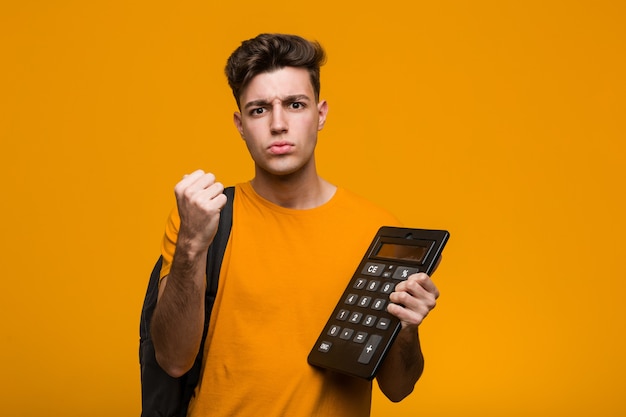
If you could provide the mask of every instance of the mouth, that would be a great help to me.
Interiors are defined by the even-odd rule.
[[[291,152],[295,145],[289,142],[285,141],[277,141],[272,143],[271,143],[268,149],[271,154],[278,155],[282,155],[287,154]]]

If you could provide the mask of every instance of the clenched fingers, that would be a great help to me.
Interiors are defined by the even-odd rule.
[[[399,318],[402,322],[403,326],[418,326],[428,314],[436,306],[436,301],[439,296],[439,291],[429,276],[423,273],[412,275],[406,280],[399,283],[390,295],[390,299],[391,303],[388,307],[388,311]]]
[[[215,176],[211,173],[206,173],[202,170],[198,170],[186,176],[176,185],[175,192],[179,206],[179,210],[184,212],[187,205],[191,205],[203,210],[212,211],[221,209],[227,200],[223,194],[224,186],[215,180]]]
[[[176,185],[174,190],[176,196],[178,211],[181,220],[179,237],[182,236],[202,248],[209,245],[213,238],[217,229],[221,210],[226,203],[227,197],[223,194],[224,186],[218,182],[212,173],[206,173],[200,169],[190,174],[184,176],[182,180]]]

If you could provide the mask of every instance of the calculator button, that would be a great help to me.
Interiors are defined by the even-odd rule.
[[[369,333],[363,332],[358,332],[353,341],[357,343],[364,343],[367,338],[368,334]]]
[[[358,362],[364,364],[368,364],[371,360],[382,338],[380,335],[372,335],[369,339],[364,348],[359,358],[358,357]]]
[[[353,288],[357,289],[361,289],[365,288],[367,281],[366,279],[362,278],[358,278],[355,282]]]
[[[340,339],[347,340],[351,339],[354,333],[354,330],[352,329],[346,328],[341,332]]]
[[[337,315],[337,317],[336,315],[337,320],[343,321],[347,319],[349,315],[350,312],[348,310],[342,309],[341,309]]]
[[[379,276],[383,273],[385,266],[384,264],[368,262],[364,267],[361,273],[364,275],[375,276]]]
[[[380,286],[380,281],[373,280],[369,282],[369,283],[367,286],[367,290],[370,291],[377,291]]]
[[[385,294],[389,294],[394,291],[395,285],[395,284],[391,282],[386,282],[381,288],[381,292]]]
[[[363,323],[363,325],[367,327],[373,327],[377,319],[377,317],[373,315],[367,315],[364,320]]]
[[[358,324],[360,322],[363,315],[363,314],[358,312],[354,312],[350,318],[349,321],[354,324]]]
[[[411,275],[418,272],[420,271],[416,268],[402,267],[398,267],[392,277],[392,278],[405,280]]]
[[[353,305],[357,302],[358,298],[358,295],[354,294],[349,294],[345,301],[345,304],[352,305]]]
[[[358,305],[363,308],[367,308],[370,305],[372,298],[368,296],[362,296],[359,301]]]
[[[332,342],[322,341],[318,348],[318,351],[325,353],[329,352],[331,347],[332,347]]]
[[[341,327],[336,325],[332,325],[329,330],[327,334],[330,336],[334,337],[338,335],[340,333],[341,329]]]
[[[372,307],[373,310],[375,310],[379,311],[383,309],[385,307],[386,301],[385,299],[376,299],[373,304]]]
[[[385,330],[389,328],[390,323],[390,319],[388,318],[383,317],[382,319],[381,317],[376,325],[376,328],[381,330]]]

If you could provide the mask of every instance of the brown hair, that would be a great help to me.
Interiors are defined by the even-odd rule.
[[[240,108],[240,96],[243,90],[254,77],[259,74],[276,70],[286,67],[295,67],[304,68],[308,70],[315,95],[315,99],[319,101],[320,87],[320,68],[325,62],[325,52],[319,43],[315,41],[309,41],[296,35],[280,34],[261,34],[254,38],[244,41],[228,58],[225,70],[229,85],[239,108]]]

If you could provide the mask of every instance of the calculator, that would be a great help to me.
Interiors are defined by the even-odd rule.
[[[370,380],[374,378],[388,351],[401,328],[400,320],[386,311],[390,294],[398,283],[406,279],[413,273],[424,272],[430,275],[433,271],[449,237],[448,231],[441,230],[417,229],[383,226],[378,231],[308,356],[308,364]]]

